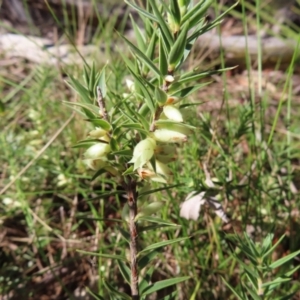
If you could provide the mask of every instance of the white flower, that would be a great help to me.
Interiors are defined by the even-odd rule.
[[[133,152],[133,156],[129,163],[134,163],[134,170],[135,170],[141,167],[145,164],[151,159],[154,154],[154,150],[156,146],[156,143],[154,139],[150,138],[146,138],[138,143],[135,147]]]
[[[195,192],[191,192],[187,197],[185,201],[180,205],[180,216],[187,219],[197,220],[199,216],[201,210],[201,206],[207,203],[222,220],[223,222],[228,223],[229,219],[226,214],[221,204],[216,197],[210,196],[205,197],[206,192],[205,191],[198,194],[195,194]]]

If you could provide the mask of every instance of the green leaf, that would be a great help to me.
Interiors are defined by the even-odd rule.
[[[95,119],[87,119],[85,120],[91,122],[94,126],[99,127],[107,131],[110,131],[112,128],[110,124],[106,121],[102,119],[98,118],[93,118]]]
[[[176,297],[178,293],[176,290],[172,292],[168,295],[167,295],[162,298],[161,298],[157,300],[173,300],[178,298]],[[192,300],[191,297],[190,300]]]
[[[111,294],[117,297],[117,299],[122,299],[129,300],[133,299],[131,297],[124,293],[120,292],[114,288],[111,284],[106,281],[103,281],[104,285],[106,288],[107,289],[108,289]]]
[[[100,88],[102,95],[103,98],[105,98],[107,93],[106,81],[106,77],[105,70],[106,66],[104,66],[97,79],[97,83],[96,81],[94,87],[94,91],[96,91],[98,86]]]
[[[153,31],[153,33],[149,43],[147,47],[146,53],[145,51],[147,57],[152,61],[154,60],[154,56],[156,43],[157,41],[157,35],[155,31]],[[162,76],[159,70],[159,74],[160,78]]]
[[[175,227],[179,227],[180,225],[164,220],[156,217],[144,216],[140,218],[140,221],[146,221],[151,223],[160,224],[158,225],[163,225],[163,227],[168,226]],[[144,229],[141,229],[141,231],[145,231],[145,227]]]
[[[84,103],[75,102],[63,101],[63,103],[65,103],[69,105],[81,107],[79,108],[83,108],[90,111],[91,112],[97,115],[99,115],[99,107],[92,104]]]
[[[190,22],[197,17],[199,18],[199,14],[201,16],[208,8],[211,4],[212,4],[213,0],[204,0],[199,2],[183,16],[182,20],[182,24],[184,24],[186,22]]]
[[[191,86],[184,88],[178,91],[172,93],[172,96],[182,98],[187,97],[191,94],[213,82],[211,81],[209,82],[208,82]]]
[[[130,241],[130,236],[129,232],[120,227],[117,227],[120,232],[122,236],[125,240],[125,241],[129,243]],[[127,202],[125,205],[127,205],[127,208],[128,206]]]
[[[139,258],[138,261],[138,266],[139,270],[141,270],[149,265],[151,261],[155,259],[160,252],[156,250],[153,250]]]
[[[271,290],[277,287],[282,283],[287,282],[291,280],[291,278],[281,277],[277,277],[276,279],[268,282],[263,283],[262,286],[264,288],[269,287],[270,289]]]
[[[299,268],[300,270],[300,265],[299,265],[295,267],[284,274],[286,277],[290,277],[297,271],[298,271]]]
[[[119,260],[117,260],[117,262],[120,272],[127,283],[130,284],[131,278],[131,271],[129,267],[123,262]]]
[[[162,36],[166,45],[167,49],[169,50],[172,45],[173,45],[174,41],[168,25],[167,25],[163,15],[160,12],[156,4],[155,0],[148,0],[149,4],[150,3],[154,13],[157,19],[157,22],[161,30]]]
[[[143,275],[141,280],[139,284],[139,290],[140,294],[147,288],[152,281],[151,279],[152,279],[153,272],[155,271],[155,267],[153,266],[149,266],[145,275]],[[141,299],[145,300],[148,298],[143,297]]]
[[[180,25],[181,21],[181,14],[180,9],[178,4],[178,0],[171,0],[170,3],[170,12],[173,18],[176,23],[176,24]]]
[[[186,44],[188,29],[189,24],[187,23],[180,32],[178,37],[177,39],[171,48],[168,59],[168,65],[169,63],[168,70],[169,72],[174,70],[179,61],[182,59]]]
[[[155,99],[159,105],[164,105],[166,102],[168,97],[167,93],[160,88],[158,87],[156,87],[155,90]]]
[[[124,150],[115,151],[110,154],[112,155],[123,156],[128,157],[132,157],[133,153],[131,149],[122,149]]]
[[[70,82],[67,81],[67,83],[74,91],[78,93],[84,102],[88,103],[92,103],[92,102],[89,96],[89,91],[77,80],[73,77],[74,76],[69,75]]]
[[[175,243],[183,241],[189,239],[189,237],[185,237],[181,238],[173,239],[156,243],[153,244],[145,248],[141,251],[140,251],[138,255],[140,255],[142,253],[152,250],[164,247]]]
[[[141,78],[137,75],[129,68],[130,73],[131,73],[136,80],[136,82],[141,89],[145,97],[145,102],[148,106],[150,110],[153,114],[155,113],[155,109],[152,98],[150,94],[147,89],[147,88],[144,84]]]
[[[273,252],[276,248],[281,242],[284,239],[285,235],[282,235],[274,245],[269,249],[268,249],[263,246],[262,249],[262,257],[263,259]],[[272,237],[270,238],[273,238],[273,234]],[[269,244],[272,245],[272,244],[273,243]]]
[[[188,39],[187,41],[188,43],[199,36],[200,35],[208,31],[209,31],[222,23],[223,18],[228,14],[228,12],[238,5],[239,1],[238,1],[234,4],[231,7],[225,11],[210,23],[204,26],[199,30],[195,31]]]
[[[89,77],[89,73],[90,67],[88,65],[84,65],[83,72],[83,78],[86,86],[89,86],[90,79]]]
[[[93,61],[92,67],[90,69],[89,81],[87,86],[88,86],[89,91],[91,95],[91,96],[95,96],[96,94],[95,95],[95,90],[94,90],[96,75],[95,64]]]
[[[122,177],[123,176],[129,175],[135,173],[134,170],[134,166],[133,165],[131,166],[122,173]]]
[[[118,255],[106,254],[96,252],[92,252],[81,250],[77,250],[77,252],[87,255],[95,256],[105,258],[114,259],[123,261],[127,261],[126,257]]]
[[[98,170],[98,172],[97,170],[93,176],[92,175],[91,181],[95,180],[96,178],[105,173],[107,173],[107,171],[103,168],[101,169]]]
[[[196,72],[194,71],[186,73],[183,75],[181,77],[176,83],[177,84],[181,84],[186,83],[193,82],[205,77],[220,73],[230,70],[234,69],[236,67],[229,67],[231,68],[226,68],[217,70],[213,70]]]
[[[277,298],[273,299],[276,300],[290,300],[295,298],[293,297],[297,292],[298,291],[294,292],[293,292],[287,295]]]
[[[300,250],[297,251],[292,253],[280,259],[279,259],[270,265],[269,267],[273,269],[277,268],[289,261],[295,257],[300,254]]]
[[[125,124],[121,127],[126,128],[128,128],[134,130],[135,130],[144,134],[147,135],[149,132],[142,128],[142,126],[138,123],[127,123],[129,124]]]
[[[123,50],[121,49],[119,50],[118,51],[118,52],[121,56],[123,60],[129,69],[137,71],[136,70],[136,66],[132,60],[131,60],[122,52],[124,52],[124,48]]]
[[[90,294],[94,299],[99,300],[105,300],[105,298],[100,295],[99,295],[95,293],[87,286],[85,287],[89,295]]]
[[[165,47],[162,37],[160,33],[159,38],[159,68],[162,75],[165,76],[168,74],[168,64],[166,51],[164,45]],[[163,78],[161,78],[161,80],[160,84],[162,84],[163,80]]]
[[[260,300],[262,299],[258,294],[257,296],[257,292],[250,288],[249,286],[245,285],[244,286],[250,295],[251,295],[252,299],[256,300]]]
[[[124,2],[133,8],[137,11],[142,15],[151,20],[157,23],[158,23],[158,19],[152,14],[147,11],[144,10],[135,4],[128,1],[129,0],[124,0],[126,1]]]
[[[82,140],[78,142],[78,143],[71,147],[74,148],[86,148],[92,146],[90,145],[94,145],[94,144],[99,142],[99,140],[97,139],[84,139],[86,140]]]
[[[237,298],[239,300],[245,300],[244,296],[243,298],[236,290],[235,292],[234,288],[228,283],[227,282],[221,275],[221,277],[224,283],[231,291]]]
[[[187,280],[191,278],[188,276],[183,276],[185,277],[181,277],[169,279],[163,280],[150,285],[149,287],[144,290],[141,296],[145,296],[153,293],[157,291],[165,288],[171,286],[175,285],[179,283]]]
[[[172,229],[178,229],[179,226],[180,228],[180,225],[174,226],[173,225],[175,224],[170,225],[162,224],[155,224],[157,225],[140,226],[139,227],[139,232],[155,231],[165,229],[169,230]]]
[[[145,39],[142,32],[140,28],[141,27],[137,25],[132,16],[131,14],[130,17],[134,32],[138,47],[143,53],[146,53],[147,47]]]
[[[147,56],[139,49],[134,45],[124,36],[121,37],[124,39],[124,40],[130,47],[136,55],[140,58],[141,62],[145,63],[149,68],[151,70],[159,77],[162,77],[162,75],[159,70]]]
[[[174,184],[176,185],[165,186],[160,188],[149,190],[139,194],[138,197],[138,198],[148,195],[159,192],[159,191],[163,191],[171,189],[177,187],[184,185],[182,184]]]

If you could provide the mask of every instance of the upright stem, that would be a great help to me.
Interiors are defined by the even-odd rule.
[[[129,220],[130,242],[130,251],[131,273],[131,295],[133,300],[140,300],[138,285],[138,275],[137,254],[138,252],[137,247],[138,231],[137,226],[135,220],[137,213],[137,199],[136,182],[129,177],[128,178],[127,187],[127,191],[129,211]]]

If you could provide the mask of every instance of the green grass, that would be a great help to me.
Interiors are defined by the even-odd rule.
[[[94,181],[89,181],[92,175],[81,162],[82,152],[71,147],[91,130],[77,113],[68,121],[73,111],[62,101],[76,101],[76,96],[64,82],[66,72],[80,78],[82,71],[80,66],[65,66],[63,71],[55,66],[34,65],[20,61],[8,65],[0,70],[0,97],[5,109],[1,114],[0,152],[1,168],[0,190],[5,190],[0,197],[0,284],[0,295],[14,291],[18,295],[28,295],[28,299],[36,299],[44,293],[55,295],[56,299],[72,299],[73,292],[77,287],[89,286],[92,278],[98,277],[92,289],[107,297],[102,279],[127,292],[129,288],[121,276],[116,261],[99,257],[91,258],[75,251],[82,250],[128,256],[127,244],[117,229],[124,224],[108,219],[121,219],[121,211],[125,200],[122,194],[113,194],[119,187],[112,177],[103,175]],[[287,234],[280,246],[274,253],[274,258],[284,256],[300,248],[299,229],[299,139],[300,135],[299,100],[292,92],[292,79],[295,63],[287,70],[282,82],[277,85],[279,97],[275,102],[273,94],[268,92],[262,79],[264,75],[259,61],[257,86],[249,84],[249,90],[240,92],[230,83],[233,79],[225,74],[217,79],[223,83],[225,92],[217,97],[211,96],[220,85],[214,83],[201,94],[201,99],[196,95],[191,96],[195,102],[214,101],[215,109],[209,113],[205,111],[207,103],[192,110],[188,119],[198,129],[178,155],[179,159],[173,165],[174,178],[173,183],[184,183],[181,187],[151,196],[151,200],[162,200],[165,204],[159,215],[163,219],[181,225],[170,230],[160,229],[139,234],[143,247],[163,240],[189,236],[188,240],[166,247],[154,260],[151,265],[155,270],[152,281],[190,275],[189,281],[178,285],[178,299],[236,299],[223,282],[222,277],[232,286],[237,287],[241,280],[241,267],[231,253],[243,256],[227,238],[233,232],[223,227],[221,220],[207,207],[202,209],[198,222],[188,221],[179,217],[180,204],[191,190],[192,185],[205,179],[203,163],[207,164],[210,175],[222,183],[222,203],[234,222],[235,229],[251,231],[254,240],[260,244],[268,233],[273,233],[276,240]],[[109,89],[120,95],[126,91],[124,80],[128,74],[119,56],[108,47],[117,39],[111,23],[98,29],[99,35],[94,37],[95,43],[105,45],[105,54],[108,58]],[[296,272],[292,281],[281,285],[274,293],[274,297],[283,296],[292,291],[297,292],[294,299],[300,296],[299,276]],[[299,258],[284,265],[278,272],[284,272],[299,264]],[[253,70],[248,66],[249,81],[253,79]],[[20,172],[32,161],[31,166],[19,176]],[[246,27],[245,15],[240,15]],[[41,152],[53,136],[53,141]],[[104,197],[98,196],[105,192],[109,194]]]

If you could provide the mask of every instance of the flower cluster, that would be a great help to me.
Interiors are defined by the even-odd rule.
[[[179,144],[187,141],[188,137],[193,131],[193,127],[183,123],[183,116],[180,110],[181,109],[175,105],[179,102],[178,98],[168,95],[161,89],[156,91],[156,99],[159,106],[160,115],[157,120],[154,120],[153,130],[149,132],[148,137],[139,142],[135,147],[133,152],[133,156],[129,163],[134,163],[134,170],[136,170],[140,178],[147,179],[158,182],[167,183],[168,179],[173,175],[171,170],[167,164],[175,160],[176,154],[176,149]],[[129,80],[127,84],[131,91],[134,91],[134,87]],[[175,79],[171,76],[167,76],[165,81],[171,82]]]

